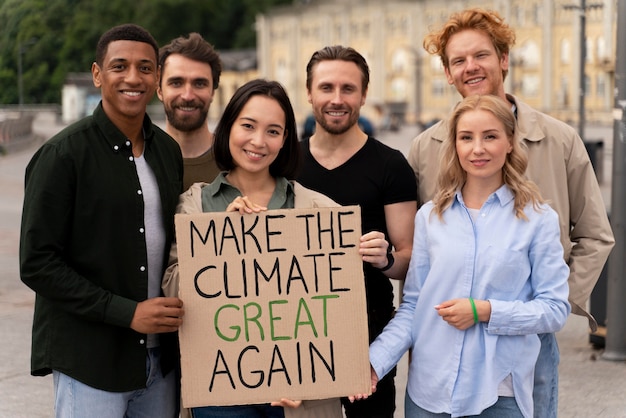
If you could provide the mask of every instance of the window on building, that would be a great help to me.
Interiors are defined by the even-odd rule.
[[[407,54],[405,50],[399,49],[394,52],[392,56],[391,63],[391,67],[393,72],[397,74],[405,72],[408,67],[408,58]]]
[[[443,65],[441,61],[441,57],[433,55],[430,59],[430,66],[433,71],[438,72],[443,72]]]
[[[523,44],[520,53],[522,63],[525,68],[535,68],[539,67],[540,61],[540,50],[535,41],[529,40]]]
[[[533,21],[535,26],[539,26],[543,23],[542,16],[543,16],[542,9],[541,5],[537,4],[535,4],[534,3],[532,12],[533,14]]]
[[[432,88],[431,93],[433,97],[443,97],[445,94],[445,88],[447,84],[448,83],[443,80],[439,79],[435,79],[432,83]]]
[[[571,47],[570,42],[568,39],[564,39],[561,41],[560,50],[560,59],[562,64],[567,64],[570,62],[571,56]]]
[[[593,63],[595,60],[596,55],[595,47],[595,43],[594,43],[592,38],[587,37],[586,40],[585,45],[586,43],[585,59],[587,63]]]
[[[602,99],[607,98],[607,81],[606,74],[602,73],[601,73],[597,75],[597,92],[596,90],[597,97]]]
[[[567,107],[569,104],[569,81],[567,77],[561,77],[560,87],[557,93],[557,105],[563,108]]]
[[[540,79],[535,75],[524,75],[521,82],[521,90],[523,95],[528,98],[535,97],[539,96],[540,86]]]
[[[598,36],[596,43],[597,55],[598,59],[603,60],[607,59],[608,57],[608,53],[605,38],[601,36],[599,38]]]
[[[402,101],[406,101],[407,99],[408,85],[407,80],[403,77],[397,77],[392,81],[391,85],[392,97],[393,101],[399,102]]]

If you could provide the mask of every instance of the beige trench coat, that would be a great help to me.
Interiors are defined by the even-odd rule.
[[[538,185],[542,195],[559,215],[561,242],[564,249],[564,258],[570,267],[569,286],[569,298],[573,313],[587,317],[592,331],[597,330],[597,322],[587,310],[587,302],[614,244],[614,238],[598,183],[583,142],[574,129],[566,124],[534,109],[508,94],[508,99],[516,105],[518,126],[517,137],[522,138],[528,149],[529,161],[527,176]],[[448,123],[445,119],[418,135],[413,141],[407,159],[414,170],[418,186],[418,199],[423,203],[432,199],[435,194],[439,163],[439,151],[442,143],[448,134]]]

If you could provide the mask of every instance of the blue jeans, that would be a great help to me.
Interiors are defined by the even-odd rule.
[[[193,418],[268,418],[284,418],[283,407],[273,407],[269,404],[260,404],[256,405],[221,406],[211,406],[196,408],[192,408],[192,414]]]
[[[97,416],[101,418],[152,418],[156,417],[173,418],[178,416],[179,400],[176,375],[173,370],[164,377],[161,372],[160,361],[160,348],[148,349],[147,362],[147,373],[146,388],[125,392],[109,392],[91,387],[58,371],[53,371],[53,376],[55,396],[55,414],[57,418]]]
[[[553,332],[545,334],[539,334],[541,345],[540,352],[536,364],[535,371],[533,397],[534,409],[534,416],[544,418],[556,418],[558,407],[558,368],[560,357],[556,336]]]
[[[470,417],[498,418],[523,418],[523,415],[518,407],[514,397],[499,397],[496,403],[483,411],[480,415],[474,415]],[[432,413],[421,408],[415,404],[407,393],[405,396],[405,418],[448,418],[452,415],[444,413]]]

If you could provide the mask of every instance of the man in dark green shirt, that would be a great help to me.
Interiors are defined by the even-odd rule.
[[[160,283],[173,235],[173,219],[178,197],[182,190],[182,155],[175,141],[152,123],[146,113],[146,106],[154,96],[159,76],[157,43],[146,30],[136,25],[121,25],[111,29],[100,37],[92,70],[94,85],[101,89],[102,101],[92,115],[63,130],[38,150],[27,167],[20,245],[21,280],[36,292],[32,345],[32,375],[54,374],[56,416],[132,417],[136,416],[177,417],[179,398],[175,368],[178,357],[176,331],[182,322],[183,308],[180,299],[161,297]]]

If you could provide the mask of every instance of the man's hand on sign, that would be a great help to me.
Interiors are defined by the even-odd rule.
[[[183,303],[181,299],[173,297],[155,297],[138,303],[132,320],[130,326],[135,331],[146,334],[153,333],[161,333],[177,331],[182,322],[182,318],[184,314]]]
[[[280,406],[285,407],[292,408],[294,409],[299,407],[302,403],[302,401],[296,401],[284,398],[280,398],[282,399],[279,401],[271,402],[272,407],[273,406]]]
[[[233,211],[237,211],[241,214],[250,213],[256,213],[267,210],[267,207],[262,206],[258,205],[253,202],[246,196],[239,196],[228,205],[226,209],[227,212]]]
[[[372,231],[361,236],[360,241],[359,253],[362,257],[363,261],[370,263],[373,267],[381,269],[385,268],[388,264],[388,256],[387,258],[389,244],[382,232]]]
[[[376,373],[373,367],[371,367],[371,392],[372,394],[376,392],[377,384],[379,380],[379,378]],[[371,395],[367,394],[355,394],[357,395],[348,396],[349,401],[353,403],[356,400],[362,400],[366,399]]]

